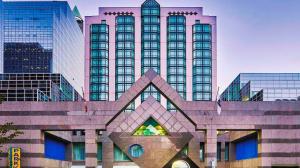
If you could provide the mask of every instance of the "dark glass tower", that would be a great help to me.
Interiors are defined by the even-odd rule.
[[[70,83],[70,85],[74,91],[73,96],[77,93],[82,93],[82,89],[84,80],[84,50],[83,35],[75,19],[75,17],[67,2],[41,1],[11,1],[0,3],[4,6],[1,11],[2,19],[0,19],[3,24],[3,29],[1,28],[3,35],[3,47],[0,51],[1,64],[0,73],[11,74],[17,74],[21,76],[25,74],[36,74],[36,76],[48,74],[50,80],[52,79],[51,74],[59,74]],[[17,90],[21,88],[21,85],[11,85],[7,90]],[[64,90],[63,85],[59,85],[61,90]],[[67,100],[73,100],[73,98],[68,97]],[[2,87],[1,90],[6,89]],[[50,95],[47,96],[51,99]]]

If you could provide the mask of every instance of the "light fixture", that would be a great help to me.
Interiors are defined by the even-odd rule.
[[[178,160],[174,162],[173,161],[172,168],[190,168],[190,166],[186,161],[182,160]]]

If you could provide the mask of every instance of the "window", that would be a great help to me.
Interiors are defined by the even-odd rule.
[[[167,135],[166,129],[162,128],[152,117],[148,119],[143,125],[139,127],[133,135],[140,136],[157,136],[155,135],[163,136]]]
[[[229,161],[229,148],[230,150],[229,145],[231,143],[227,142],[225,144],[225,155],[224,159],[225,161]]]
[[[217,161],[221,161],[221,142],[217,142]]]
[[[85,143],[73,143],[73,160],[76,161],[81,161],[85,160]]]
[[[205,160],[205,143],[204,142],[200,142],[200,161],[204,162]]]
[[[97,159],[98,161],[102,161],[102,143],[98,143],[97,146]]]
[[[130,159],[118,146],[114,145],[114,161],[130,161]]]
[[[134,158],[138,158],[141,157],[144,152],[144,150],[142,146],[138,144],[135,144],[129,147],[129,151],[130,155]]]
[[[188,150],[189,152],[188,145],[186,145],[182,150],[181,152],[187,156],[188,156]]]

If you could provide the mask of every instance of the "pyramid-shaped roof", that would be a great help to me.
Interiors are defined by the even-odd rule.
[[[160,7],[160,4],[155,0],[146,0],[142,5],[142,7]]]

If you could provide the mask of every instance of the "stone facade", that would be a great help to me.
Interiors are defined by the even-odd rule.
[[[128,149],[130,145],[138,143],[144,147],[144,154],[139,158],[133,158],[129,156],[133,163],[125,163],[136,165],[142,168],[151,168],[168,167],[169,162],[177,158],[183,148],[188,144],[188,154],[185,159],[189,160],[198,167],[211,167],[211,161],[216,158],[217,142],[222,142],[222,157],[217,166],[229,168],[236,167],[251,167],[270,168],[274,166],[300,166],[300,102],[222,102],[222,113],[218,116],[215,102],[196,102],[183,100],[175,90],[162,78],[150,69],[145,75],[138,79],[136,83],[116,101],[104,102],[46,102],[6,102],[0,105],[0,123],[12,122],[25,134],[18,137],[9,144],[4,146],[4,152],[9,146],[22,147],[22,168],[59,167],[69,167],[76,165],[84,165],[88,168],[94,168],[100,165],[105,168],[110,168],[121,163],[114,162],[113,145],[117,145],[123,152],[128,154]],[[82,162],[75,162],[70,158],[66,161],[56,161],[44,158],[44,135],[46,131],[71,131],[74,130],[85,130],[85,147],[86,159]],[[225,142],[232,142],[251,133],[250,131],[256,131],[258,135],[258,158],[241,161],[234,160],[234,150],[231,146],[229,161],[224,161],[224,149]],[[170,113],[151,97],[146,100],[133,112],[128,114],[122,111],[150,84],[154,85],[161,93],[177,107],[177,112]],[[132,135],[133,131],[149,118],[153,118],[167,130],[169,136],[152,136],[148,137]],[[98,163],[96,146],[99,141],[103,144],[103,161]],[[205,142],[205,161],[199,161],[199,142]],[[7,153],[0,154],[0,167],[7,167]],[[217,131],[230,131],[218,136]],[[102,134],[97,134],[100,130]],[[243,133],[240,131],[248,131]]]

